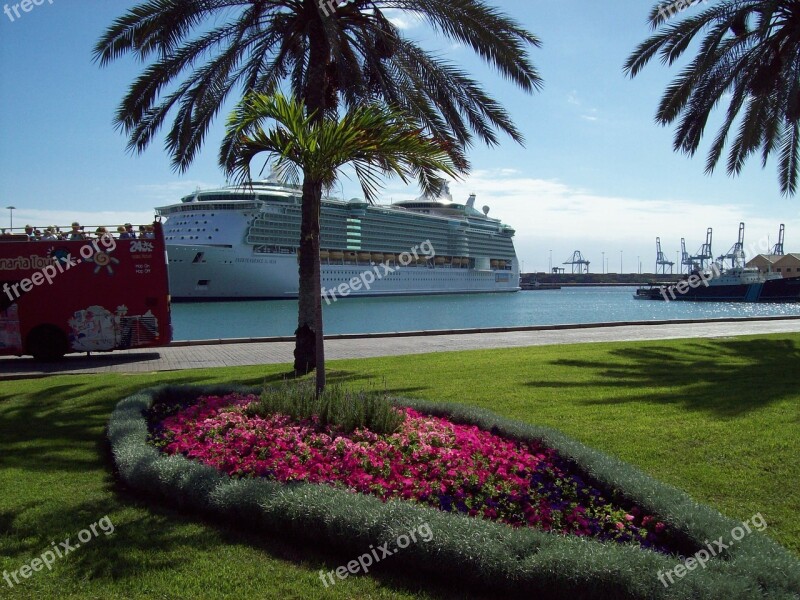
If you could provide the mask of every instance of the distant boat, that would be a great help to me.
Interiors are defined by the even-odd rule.
[[[520,284],[521,289],[525,291],[552,290],[557,290],[561,289],[561,286],[557,284],[550,284],[542,283],[537,280],[533,280],[533,281]]]
[[[702,272],[695,271],[677,283],[656,283],[637,289],[634,298],[645,300],[773,303],[791,303],[800,302],[800,277],[785,278],[779,273],[761,273],[758,269],[739,266],[725,269],[715,264],[711,269]]]

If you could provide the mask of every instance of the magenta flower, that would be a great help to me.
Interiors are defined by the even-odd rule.
[[[535,442],[526,443],[510,440],[472,426],[458,424],[404,407],[405,420],[397,434],[379,435],[364,429],[345,435],[329,427],[321,429],[317,418],[297,422],[284,415],[275,414],[267,418],[246,416],[244,409],[258,397],[232,394],[224,396],[207,396],[162,418],[154,408],[149,416],[152,442],[166,454],[179,454],[214,467],[234,477],[262,477],[279,482],[300,481],[334,486],[386,500],[398,497],[449,512],[457,512],[502,523],[601,539],[637,543],[644,547],[666,550],[667,532],[663,523],[634,506],[621,507],[612,502],[610,494],[589,483],[552,449]]]

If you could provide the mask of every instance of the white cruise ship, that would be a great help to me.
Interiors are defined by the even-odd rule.
[[[446,187],[437,199],[425,197],[387,205],[370,205],[361,199],[346,201],[323,198],[321,217],[322,290],[332,290],[371,270],[376,276],[369,289],[354,285],[349,295],[395,295],[512,292],[519,290],[519,267],[513,243],[514,229],[488,216],[488,206],[481,212],[474,208],[474,194],[465,204],[454,202]],[[301,188],[271,179],[246,185],[197,192],[182,198],[180,203],[157,208],[157,213],[166,218],[164,225],[172,300],[194,301],[295,298],[298,293],[297,251],[301,216]],[[424,250],[412,259],[415,248]]]

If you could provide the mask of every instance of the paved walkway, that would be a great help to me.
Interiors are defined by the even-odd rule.
[[[800,333],[800,318],[760,320],[737,320],[658,324],[567,326],[543,327],[519,330],[485,331],[477,333],[450,333],[435,335],[410,334],[395,336],[334,336],[325,343],[327,359],[361,358],[422,353],[594,342],[633,341],[687,338],[708,338],[791,332]],[[39,377],[53,374],[121,372],[136,373],[201,368],[283,363],[293,362],[294,341],[219,341],[180,343],[162,348],[124,351],[88,356],[72,354],[57,364],[40,363],[30,358],[0,357],[0,379]]]

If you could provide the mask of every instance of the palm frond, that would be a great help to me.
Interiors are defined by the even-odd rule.
[[[339,170],[346,165],[352,165],[366,198],[373,202],[382,186],[383,176],[398,176],[405,184],[416,178],[424,190],[430,190],[442,176],[459,177],[459,170],[450,157],[446,144],[424,134],[422,126],[412,117],[399,110],[380,105],[365,105],[348,112],[339,120],[317,119],[307,114],[303,102],[281,95],[251,94],[233,111],[228,120],[228,131],[220,153],[219,161],[226,174],[241,182],[249,180],[251,161],[262,152],[280,169],[287,169],[290,162],[303,172],[305,177],[331,187],[336,180]]]
[[[392,8],[416,12],[447,37],[471,47],[481,57],[496,68],[502,75],[515,83],[526,92],[540,89],[542,85],[541,77],[527,58],[528,46],[537,47],[541,46],[540,40],[497,9],[479,0],[450,0],[445,4],[437,0],[377,0],[373,2],[379,9]]]
[[[185,170],[197,154],[220,107],[231,95],[275,91],[284,83],[293,95],[310,100],[309,94],[322,97],[310,103],[329,116],[335,113],[340,98],[347,109],[379,101],[399,107],[420,121],[428,133],[445,142],[452,159],[461,167],[467,167],[465,152],[475,135],[490,146],[498,143],[498,131],[521,143],[523,137],[502,105],[462,71],[407,41],[382,12],[391,8],[417,12],[446,37],[468,46],[501,74],[528,92],[541,88],[541,78],[529,59],[530,50],[540,45],[539,40],[506,15],[481,0],[454,0],[445,5],[434,0],[355,0],[326,17],[316,4],[301,0],[148,0],[135,5],[112,23],[95,44],[94,60],[103,66],[129,53],[148,64],[130,87],[116,111],[115,123],[128,137],[128,150],[143,153],[171,117],[165,143],[175,169]],[[320,59],[310,62],[311,40],[317,40]]]
[[[698,150],[712,113],[720,106],[727,106],[724,120],[712,143],[706,159],[705,172],[712,173],[728,143],[727,173],[738,176],[749,157],[760,150],[762,166],[766,166],[770,156],[778,151],[779,183],[783,194],[795,194],[798,163],[795,134],[800,113],[800,32],[796,25],[800,16],[800,3],[796,0],[719,0],[707,9],[692,12],[678,18],[668,15],[660,3],[650,11],[650,26],[657,31],[638,46],[628,58],[623,68],[633,78],[658,54],[665,65],[673,65],[691,48],[696,48],[696,53],[691,61],[667,87],[657,108],[656,119],[662,125],[677,124],[673,141],[673,149],[692,155]],[[729,137],[731,129],[738,120],[736,136]],[[702,34],[699,44],[692,44]]]
[[[783,194],[787,196],[796,194],[797,188],[798,168],[800,161],[800,123],[796,122],[786,126],[781,141],[781,146],[779,164],[779,180]]]

